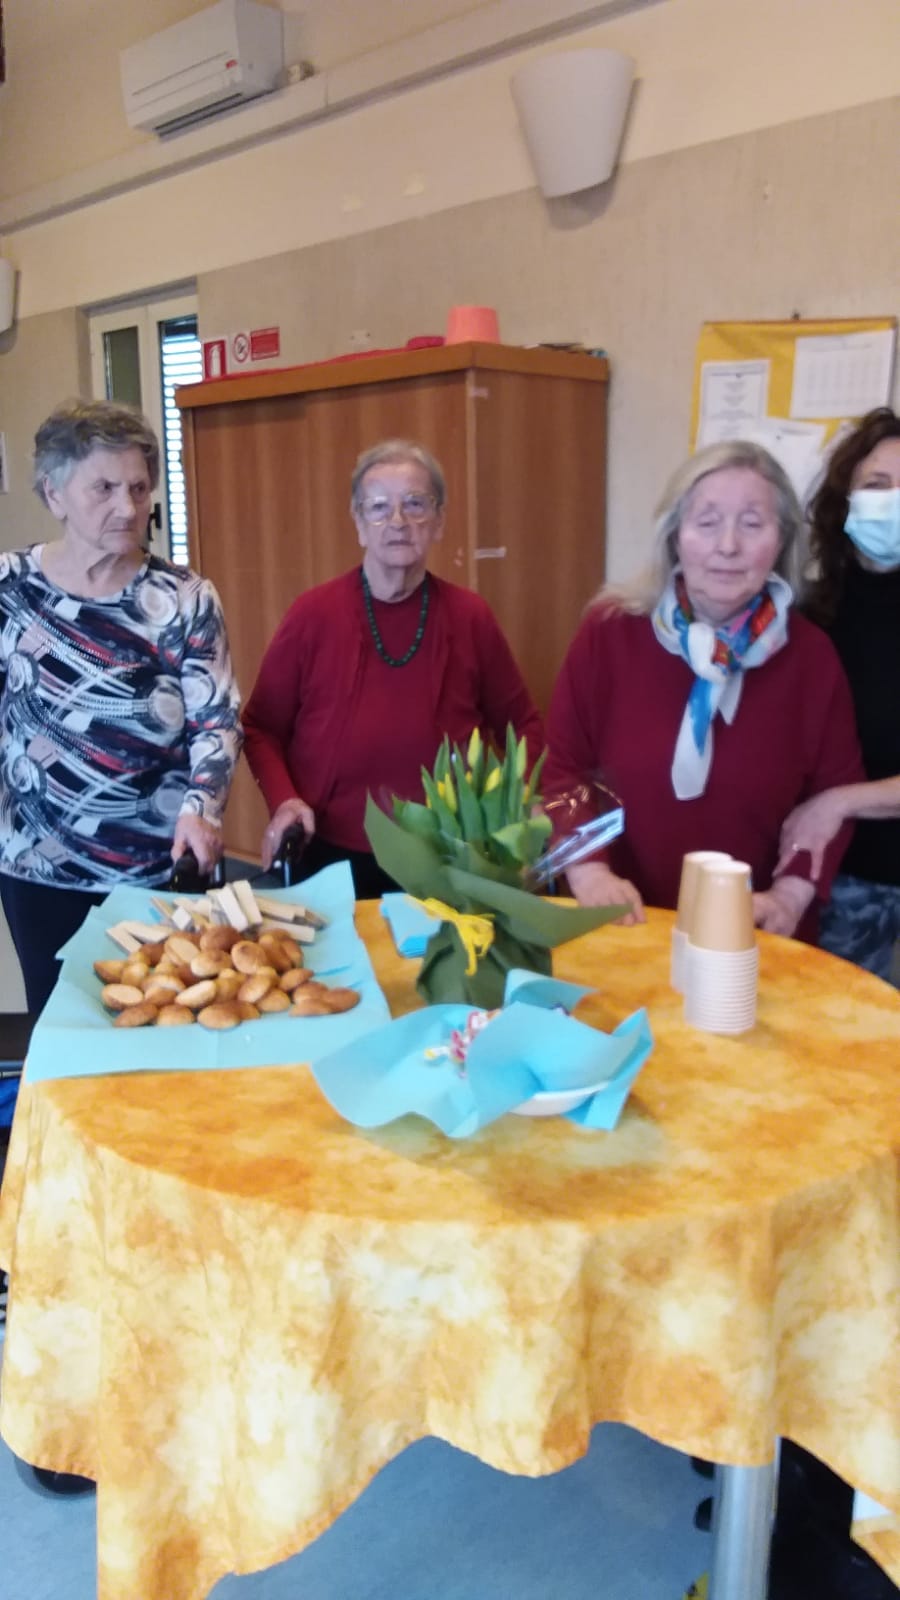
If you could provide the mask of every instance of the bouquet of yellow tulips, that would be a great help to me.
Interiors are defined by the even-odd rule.
[[[551,948],[621,915],[622,907],[581,908],[541,898],[528,887],[551,833],[551,822],[541,809],[539,785],[542,756],[528,775],[526,745],[509,726],[502,760],[475,729],[465,752],[445,738],[431,773],[422,768],[424,802],[394,799],[391,819],[368,797],[365,830],[381,867],[441,922],[428,944],[416,987],[433,1003],[463,1001],[486,1009],[501,1006],[507,972],[516,967],[547,974],[551,971]]]

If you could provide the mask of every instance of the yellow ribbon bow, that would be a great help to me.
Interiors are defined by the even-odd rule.
[[[466,976],[475,974],[478,960],[486,954],[494,939],[493,919],[490,914],[481,915],[462,913],[434,897],[423,901],[410,898],[427,912],[443,921],[449,922],[455,927],[467,957]]]

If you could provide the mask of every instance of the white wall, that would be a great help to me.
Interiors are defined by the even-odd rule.
[[[101,300],[228,266],[532,187],[534,182],[509,93],[510,72],[532,52],[522,52],[343,115],[5,236],[3,252],[21,268],[20,316]],[[564,41],[620,47],[636,56],[639,79],[622,156],[625,163],[887,97],[900,88],[900,7],[895,0],[852,0],[853,26],[848,28],[848,0],[663,0]]]

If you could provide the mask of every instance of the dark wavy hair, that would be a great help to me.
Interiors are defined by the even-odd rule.
[[[817,571],[808,586],[805,608],[815,620],[826,626],[834,619],[842,593],[847,567],[854,558],[852,544],[845,533],[852,479],[858,465],[885,439],[900,437],[900,418],[887,406],[871,410],[861,421],[857,429],[839,444],[831,456],[825,477],[809,503],[810,531],[810,547]]]

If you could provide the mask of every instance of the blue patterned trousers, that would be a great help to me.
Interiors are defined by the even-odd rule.
[[[900,938],[900,887],[876,884],[848,875],[838,875],[834,881],[830,900],[822,913],[819,940],[821,947],[834,954],[857,964],[900,988],[896,946]]]

